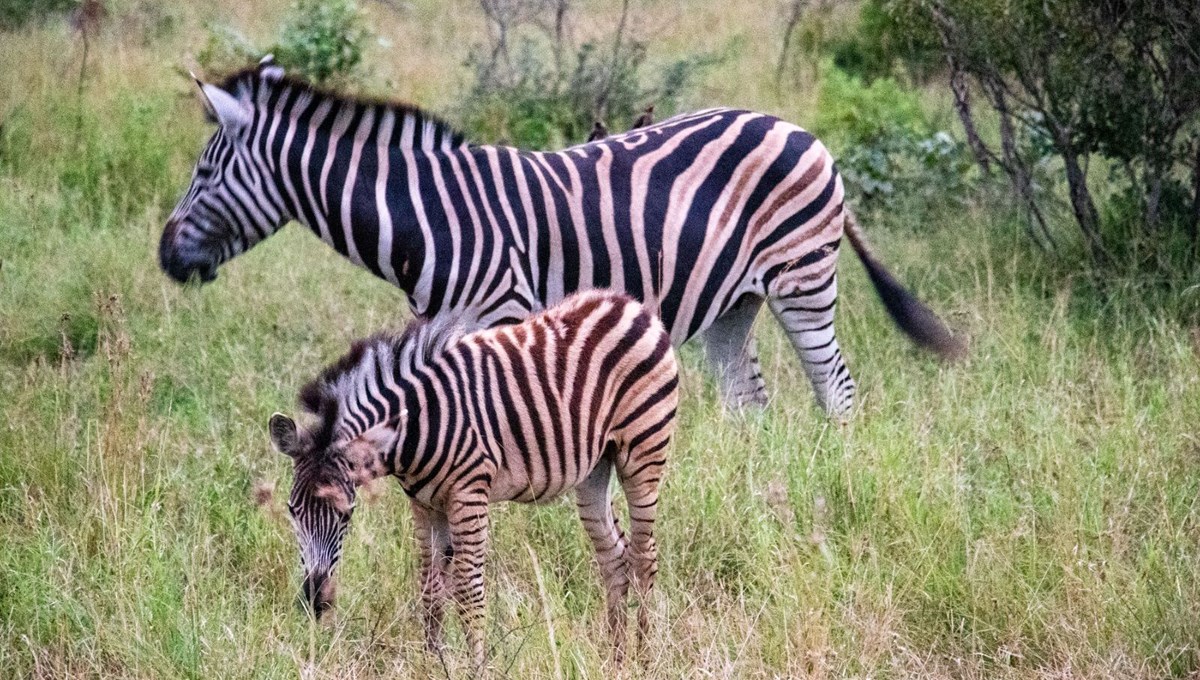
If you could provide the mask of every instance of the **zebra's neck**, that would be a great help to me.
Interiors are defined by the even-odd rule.
[[[420,468],[439,452],[442,440],[459,441],[468,424],[449,382],[453,380],[439,360],[466,331],[453,319],[444,315],[434,320],[413,322],[401,333],[383,333],[355,343],[349,352],[301,390],[301,401],[307,409],[325,418],[320,428],[330,443],[352,449],[376,474],[396,474],[404,481],[407,474]],[[428,432],[425,424],[429,414],[441,414],[452,431]]]
[[[410,105],[345,97],[291,79],[269,80],[252,71],[232,78],[225,87],[253,103],[255,125],[251,143],[291,214],[330,246],[360,266],[406,291],[412,297],[426,257],[417,193],[432,190],[419,184],[416,175],[429,158],[447,155],[466,145],[463,136],[442,120]],[[426,224],[435,229],[441,226],[426,216]]]

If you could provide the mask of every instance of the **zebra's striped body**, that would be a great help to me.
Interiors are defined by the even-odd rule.
[[[656,307],[676,346],[702,333],[729,402],[763,402],[766,398],[750,328],[764,299],[787,331],[804,364],[820,404],[836,414],[850,409],[854,387],[833,332],[837,254],[843,231],[856,229],[843,203],[843,184],[825,147],[805,130],[767,115],[724,108],[701,111],[558,152],[533,152],[495,146],[471,146],[445,125],[410,107],[335,97],[283,77],[273,65],[236,75],[220,88],[204,85],[222,123],[197,167],[193,183],[165,228],[159,253],[165,270],[177,279],[215,277],[216,267],[297,218],[340,253],[407,292],[414,313],[428,318],[446,312],[486,327],[522,319],[578,290],[612,287]],[[955,351],[954,341],[931,313],[932,328],[903,327],[920,342],[946,354]],[[880,293],[921,305],[897,284]]]
[[[422,555],[422,586],[429,643],[439,644],[447,573],[477,662],[483,658],[483,562],[488,540],[488,503],[509,500],[528,502],[548,500],[575,489],[584,526],[593,542],[608,595],[608,617],[618,658],[623,650],[626,590],[631,579],[641,597],[651,588],[657,567],[653,528],[658,489],[678,401],[677,368],[669,337],[661,323],[638,302],[622,294],[596,291],[575,295],[522,323],[466,334],[444,320],[415,324],[401,336],[381,336],[361,343],[301,392],[301,403],[321,420],[313,431],[300,436],[286,416],[274,416],[271,429],[277,447],[297,459],[297,475],[291,505],[304,555],[338,555],[344,530],[306,530],[306,524],[324,527],[311,507],[339,500],[347,525],[355,486],[385,473],[395,476],[411,498]],[[331,599],[321,597],[336,560],[316,565],[305,557],[305,593],[319,613]],[[630,505],[631,533],[628,542],[614,520],[609,482],[614,469]],[[338,545],[314,548],[302,536],[319,536]],[[321,460],[322,474],[300,472],[311,460]],[[648,621],[643,607],[638,629],[644,631]]]

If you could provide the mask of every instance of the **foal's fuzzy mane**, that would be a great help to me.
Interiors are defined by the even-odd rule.
[[[353,342],[348,352],[326,368],[315,378],[301,388],[298,400],[302,409],[318,417],[319,423],[311,432],[317,449],[323,449],[333,442],[339,418],[344,409],[345,402],[357,396],[357,388],[370,372],[373,376],[379,368],[391,372],[399,364],[412,371],[420,370],[442,354],[466,333],[464,326],[453,316],[443,315],[431,320],[418,319],[411,322],[400,332],[382,332]]]
[[[411,117],[419,127],[427,123],[442,133],[452,149],[467,144],[464,134],[440,117],[409,103],[393,99],[349,94],[311,83],[303,79],[288,75],[277,77],[264,77],[263,66],[259,65],[242,69],[224,76],[219,82],[219,87],[235,95],[247,87],[252,92],[257,88],[281,89],[286,88],[309,94],[317,102],[330,101],[339,109],[343,106],[350,106],[359,109],[375,109],[393,111],[398,121]]]

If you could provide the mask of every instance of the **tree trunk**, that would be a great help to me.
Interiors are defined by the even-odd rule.
[[[1048,119],[1059,152],[1063,160],[1068,182],[1069,194],[1073,212],[1088,245],[1094,264],[1102,264],[1106,259],[1099,231],[1099,216],[1087,184],[1086,174],[1080,165],[1078,153],[1062,126],[1056,122]]]
[[[1157,163],[1148,160],[1146,172],[1150,175],[1146,178],[1146,205],[1144,218],[1145,222],[1145,232],[1150,235],[1156,235],[1161,221],[1161,199],[1163,187],[1163,178]]]
[[[961,68],[954,57],[948,54],[947,59],[950,70],[950,84],[955,100],[955,108],[964,130],[968,144],[979,167],[985,175],[990,174],[991,168],[987,149],[980,136],[975,126],[970,106],[968,83]]]
[[[1010,178],[1015,192],[1025,203],[1028,214],[1027,230],[1031,239],[1044,250],[1057,250],[1057,245],[1050,233],[1036,200],[1028,168],[1016,148],[1014,127],[1002,84],[995,82],[984,82],[985,90],[991,98],[993,107],[1000,117],[1000,128],[1002,159],[1001,164],[1002,168]],[[1035,224],[1041,235],[1035,228]]]
[[[1192,172],[1192,185],[1193,194],[1188,229],[1191,242],[1193,256],[1200,255],[1200,137],[1195,141],[1195,157]]]

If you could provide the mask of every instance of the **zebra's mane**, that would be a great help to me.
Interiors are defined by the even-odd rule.
[[[361,110],[373,109],[391,111],[397,118],[392,137],[399,139],[403,121],[410,119],[414,122],[414,139],[419,138],[422,147],[431,149],[434,136],[441,137],[441,148],[456,148],[467,144],[465,135],[443,119],[412,104],[400,101],[359,95],[350,95],[316,85],[300,78],[285,75],[277,77],[264,77],[261,65],[237,71],[224,77],[220,84],[221,88],[237,96],[245,92],[254,93],[264,88],[272,90],[286,88],[311,96],[313,107],[327,101],[332,104],[331,115],[327,116],[324,125],[332,126],[338,112],[345,107],[352,107],[355,113]]]
[[[349,422],[342,422],[348,414],[362,412],[357,401],[381,375],[393,375],[398,365],[401,373],[414,373],[427,366],[466,333],[465,327],[451,315],[442,315],[430,320],[413,320],[400,332],[384,332],[353,342],[349,351],[301,389],[299,399],[301,408],[318,418],[318,425],[310,432],[318,450],[326,448],[349,429],[355,435],[361,433]]]

